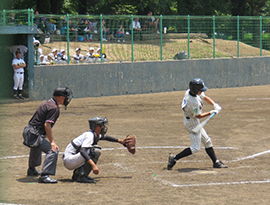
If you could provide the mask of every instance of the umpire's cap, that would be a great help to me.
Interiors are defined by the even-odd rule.
[[[199,91],[204,92],[208,90],[208,89],[205,85],[202,79],[198,78],[195,78],[191,80],[189,84],[189,86],[191,93],[196,94],[194,95],[198,94]]]

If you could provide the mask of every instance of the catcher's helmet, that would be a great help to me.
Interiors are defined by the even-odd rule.
[[[65,109],[70,102],[72,98],[73,97],[72,92],[67,86],[63,87],[59,87],[54,90],[53,95],[54,96],[62,96],[66,97],[64,103]]]
[[[202,79],[198,78],[195,78],[191,80],[189,84],[189,88],[191,93],[197,95],[199,91],[204,92],[208,90],[208,89],[205,85]]]
[[[95,131],[96,127],[98,126],[102,127],[100,126],[104,126],[101,131],[101,135],[102,134],[104,135],[107,131],[108,127],[107,129],[108,121],[106,117],[105,118],[101,117],[93,117],[88,120],[89,122],[90,130]]]

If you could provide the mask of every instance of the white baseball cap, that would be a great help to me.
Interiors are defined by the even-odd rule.
[[[94,47],[90,47],[89,50],[94,50]]]
[[[44,55],[40,55],[40,58],[44,57]]]
[[[61,53],[66,51],[64,50],[66,49],[61,49],[60,51]]]
[[[80,48],[76,48],[76,51],[80,51],[82,49]]]
[[[53,47],[52,52],[56,52],[57,50],[58,49],[54,48]]]
[[[39,43],[40,45],[40,41],[35,39],[34,42],[35,43]]]
[[[101,49],[102,48],[97,48],[97,51],[100,51]]]

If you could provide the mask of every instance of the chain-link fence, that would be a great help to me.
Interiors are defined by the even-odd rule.
[[[0,26],[17,25],[33,25],[37,26],[35,53],[36,64],[66,64],[112,62],[157,61],[164,60],[196,59],[209,58],[246,57],[263,56],[270,55],[270,27],[269,29],[270,18],[266,17],[243,17],[238,16],[234,17],[228,16],[162,16],[104,15],[53,15],[33,13],[33,10],[10,11],[2,11],[0,14]]]

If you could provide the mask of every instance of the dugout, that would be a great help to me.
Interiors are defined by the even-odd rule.
[[[8,49],[12,46],[17,45],[22,45],[27,46],[28,50],[24,58],[26,65],[24,80],[24,84],[23,95],[27,97],[30,94],[28,93],[29,87],[29,79],[33,79],[33,68],[33,36],[37,31],[36,27],[32,26],[27,26],[22,25],[18,26],[1,26],[0,29],[0,87],[0,98],[11,98],[13,95],[13,68],[11,64],[13,57],[13,53]]]

